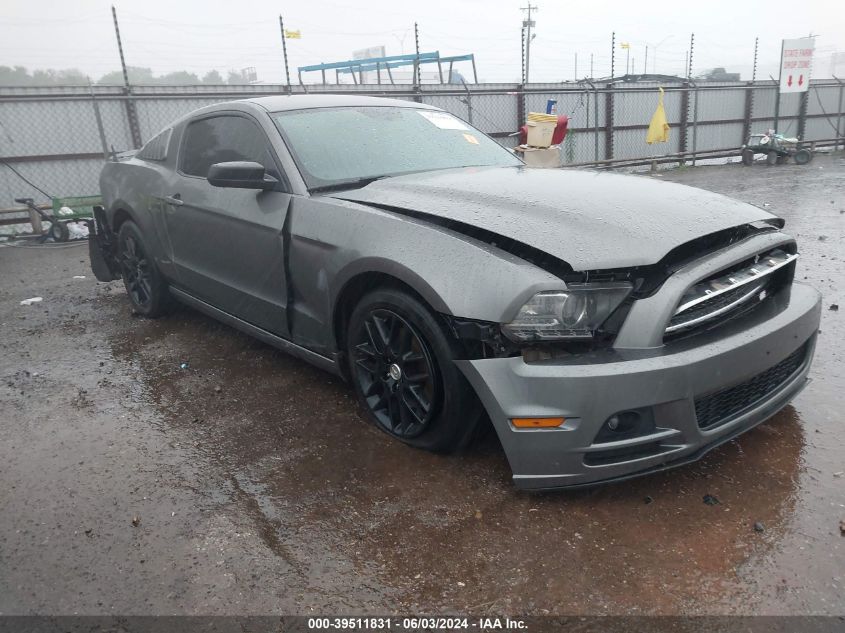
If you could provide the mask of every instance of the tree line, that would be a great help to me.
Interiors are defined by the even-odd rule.
[[[123,71],[117,70],[107,73],[98,79],[91,78],[78,69],[40,69],[31,71],[23,66],[0,66],[0,86],[45,86],[68,85],[88,85],[89,81],[101,85],[124,85]],[[225,84],[240,85],[250,83],[241,71],[229,70],[226,79],[218,70],[211,70],[202,75],[186,71],[175,71],[157,76],[149,67],[127,67],[130,84],[137,85],[221,85]]]

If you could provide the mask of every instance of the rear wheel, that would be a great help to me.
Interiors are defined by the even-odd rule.
[[[778,153],[775,151],[769,151],[767,154],[766,163],[769,167],[777,164],[778,160]]]
[[[472,438],[481,418],[482,408],[469,383],[452,361],[460,355],[457,342],[446,334],[433,313],[416,298],[399,289],[381,289],[366,295],[355,308],[349,321],[346,344],[350,375],[359,401],[373,423],[386,433],[412,446],[434,451],[446,452],[463,448]]]
[[[117,240],[117,257],[125,287],[133,309],[137,313],[147,317],[154,318],[164,314],[169,306],[170,298],[167,285],[150,256],[139,229],[133,221],[126,221],[120,227]]]
[[[746,149],[742,151],[741,156],[743,165],[748,166],[753,165],[754,159],[754,153],[751,149]]]

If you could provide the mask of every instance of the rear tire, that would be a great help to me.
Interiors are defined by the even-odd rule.
[[[155,264],[144,241],[140,230],[134,222],[126,221],[120,227],[117,238],[117,258],[132,309],[135,313],[151,318],[155,318],[167,312],[171,302],[167,284]]]
[[[471,386],[453,361],[460,356],[460,347],[455,339],[447,335],[434,313],[412,295],[399,289],[385,288],[368,293],[354,309],[349,320],[345,343],[350,377],[360,404],[376,427],[402,442],[418,448],[439,452],[450,452],[464,448],[472,440],[484,409]]]
[[[778,153],[775,151],[768,151],[766,161],[767,166],[773,166],[777,164],[778,160]]]
[[[55,242],[67,242],[69,239],[69,230],[65,222],[53,221],[50,226],[49,233]]]
[[[749,149],[744,149],[741,154],[742,164],[746,166],[752,166],[754,161],[754,152]]]

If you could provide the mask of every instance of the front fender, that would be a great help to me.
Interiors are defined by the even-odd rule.
[[[512,320],[521,306],[536,292],[563,288],[563,280],[516,256],[487,243],[425,221],[346,201],[305,198],[294,201],[291,219],[289,264],[294,286],[294,336],[302,336],[302,343],[325,348],[334,348],[332,325],[336,305],[344,287],[357,276],[368,273],[378,273],[394,277],[414,289],[435,310],[445,314],[483,321],[504,322]]]

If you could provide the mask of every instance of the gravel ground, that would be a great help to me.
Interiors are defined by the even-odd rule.
[[[691,466],[621,484],[574,492],[526,494],[512,488],[508,466],[494,435],[462,457],[430,455],[393,442],[362,421],[349,388],[334,378],[185,308],[157,322],[132,317],[120,283],[95,283],[84,245],[0,248],[0,380],[0,614],[208,614],[452,612],[546,614],[845,614],[845,540],[838,527],[845,516],[845,448],[841,409],[844,386],[845,314],[827,308],[845,302],[845,158],[818,157],[810,166],[744,167],[734,165],[667,171],[656,176],[732,195],[783,216],[802,247],[798,277],[824,292],[825,308],[811,384],[793,403],[766,423]],[[36,295],[44,302],[22,307],[18,302]],[[702,503],[708,493],[720,499],[718,506]]]

